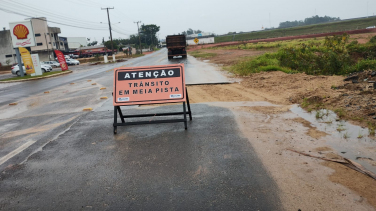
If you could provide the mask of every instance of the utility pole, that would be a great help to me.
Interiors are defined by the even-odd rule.
[[[114,7],[111,8],[101,8],[101,10],[107,10],[108,20],[109,25],[110,37],[111,41],[112,55],[114,55],[114,54],[113,50],[114,51],[113,47],[112,32],[110,20],[109,13],[109,9],[114,9]]]
[[[142,50],[140,37],[139,26],[138,24],[142,22],[140,21],[135,22],[133,23],[137,23],[138,31],[139,41],[140,47],[140,51],[142,55]]]

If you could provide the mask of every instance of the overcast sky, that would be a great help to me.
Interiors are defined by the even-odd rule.
[[[199,29],[205,32],[213,32],[217,34],[232,32],[259,30],[263,27],[278,27],[279,23],[285,21],[303,20],[314,15],[338,17],[344,19],[367,16],[367,1],[368,3],[368,15],[376,14],[376,0],[277,0],[191,0],[187,1],[167,0],[102,0],[61,0],[57,1],[47,0],[0,0],[0,8],[18,12],[32,17],[47,17],[48,20],[81,27],[99,29],[94,30],[71,27],[48,22],[49,26],[61,27],[61,36],[72,37],[86,37],[94,40],[101,41],[103,36],[106,41],[109,37],[107,14],[101,7],[115,7],[110,12],[111,22],[115,31],[113,31],[113,38],[127,38],[131,34],[137,33],[137,25],[133,22],[140,21],[145,24],[155,24],[160,26],[159,38],[163,38],[168,35],[175,34],[187,30],[188,28]],[[28,17],[9,13],[0,10],[0,27],[9,29],[9,22],[21,21]]]

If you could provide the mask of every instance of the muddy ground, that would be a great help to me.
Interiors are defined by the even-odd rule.
[[[224,74],[239,81],[232,84],[189,86],[188,89],[191,103],[212,103],[218,106],[218,102],[223,102],[225,107],[230,107],[238,118],[240,129],[251,142],[281,189],[286,210],[374,210],[376,206],[376,181],[371,178],[337,163],[323,161],[303,156],[287,150],[290,148],[316,156],[340,160],[344,157],[350,157],[375,171],[376,140],[370,129],[376,124],[376,92],[371,81],[376,81],[376,77],[372,70],[354,74],[350,80],[344,81],[345,76],[315,76],[303,74],[288,74],[281,72],[264,72],[245,77],[238,77],[224,70]],[[268,51],[248,50],[227,50],[203,49],[199,51],[213,53],[217,55],[204,61],[213,63],[220,67],[232,65],[243,58],[261,55]],[[295,115],[290,116],[285,113],[293,108],[295,103],[306,110],[313,120],[309,121]],[[319,115],[323,108],[336,111],[337,116],[329,121]],[[357,40],[361,43],[367,42],[374,34],[352,35],[351,40]],[[261,101],[269,102],[276,106],[247,106],[247,102],[257,103]],[[347,127],[348,122],[360,126],[355,129],[342,132],[339,128]],[[306,201],[305,206],[297,207],[294,201]],[[319,130],[318,125],[323,125]],[[316,207],[311,206],[316,203]]]
[[[255,99],[253,96],[259,96],[259,98],[273,103],[286,105],[293,104],[302,104],[309,111],[320,109],[328,109],[337,111],[341,118],[362,126],[376,125],[376,91],[372,82],[376,81],[376,70],[370,70],[363,72],[354,74],[356,80],[343,81],[347,77],[341,76],[317,76],[302,74],[288,74],[281,72],[262,72],[246,77],[241,77],[241,83],[229,85],[205,86],[201,87],[203,94],[202,98],[208,97],[209,102],[218,100],[223,101],[230,101],[242,99],[243,95],[247,99]],[[211,53],[216,55],[205,61],[221,66],[229,66],[246,57],[252,57],[264,54],[274,50],[228,50],[204,49],[200,52]],[[369,34],[364,34],[351,37],[361,42],[365,42],[373,36]],[[214,94],[218,92],[222,92],[220,96]],[[239,78],[234,75],[228,77]],[[252,95],[252,98],[247,96]]]

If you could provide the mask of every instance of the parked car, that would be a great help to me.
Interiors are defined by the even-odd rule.
[[[78,65],[81,63],[77,60],[71,59],[66,59],[66,63],[69,65]]]
[[[46,64],[41,64],[42,73],[43,72],[48,72],[52,71],[52,67],[50,65]]]
[[[60,67],[60,63],[59,63],[55,61],[43,61],[45,62],[41,62],[41,64],[44,64],[52,66],[53,68]]]
[[[78,55],[70,54],[69,53],[70,58],[74,59],[75,58],[79,58],[79,56]]]
[[[19,70],[19,68],[18,64],[14,64],[14,66],[13,64],[11,68],[12,70],[11,69],[12,74],[20,76],[21,74]],[[26,74],[25,67],[23,63],[22,65],[24,74]]]
[[[18,64],[14,64],[12,67],[12,71],[11,69],[12,74],[19,76],[22,74],[20,73]],[[41,64],[41,68],[42,72],[48,72],[52,71],[52,67],[49,65]],[[26,72],[24,64],[22,64],[24,74],[26,75]]]

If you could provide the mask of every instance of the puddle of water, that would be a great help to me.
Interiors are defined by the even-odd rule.
[[[203,60],[203,62],[209,62],[211,60]]]
[[[344,157],[355,161],[361,164],[371,171],[376,173],[376,167],[369,163],[369,162],[357,159],[358,157],[370,158],[376,161],[376,155],[369,149],[376,147],[376,140],[369,137],[369,132],[368,128],[363,128],[342,120],[337,121],[338,119],[337,115],[332,111],[324,109],[316,111],[307,112],[300,107],[296,105],[289,109],[294,113],[298,115],[302,118],[310,122],[312,126],[316,127],[319,130],[330,134],[324,138],[329,146],[331,146],[340,155]]]

